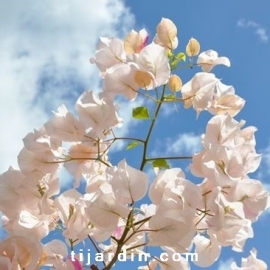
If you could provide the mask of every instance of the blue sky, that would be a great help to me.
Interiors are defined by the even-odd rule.
[[[234,86],[237,94],[246,100],[246,105],[236,119],[245,119],[247,126],[256,126],[257,152],[264,154],[261,167],[252,177],[262,180],[269,189],[270,165],[270,123],[269,119],[270,81],[270,22],[269,18],[270,4],[268,0],[245,0],[231,1],[209,0],[201,1],[195,0],[175,1],[139,0],[116,1],[105,0],[59,1],[45,0],[39,3],[28,0],[21,1],[11,0],[0,0],[0,40],[0,119],[2,126],[0,136],[0,173],[4,172],[10,164],[16,168],[16,157],[22,146],[21,139],[29,132],[43,124],[63,102],[71,111],[80,93],[87,89],[98,89],[100,85],[97,69],[89,63],[89,59],[94,53],[96,43],[99,36],[113,36],[124,37],[126,33],[132,29],[138,30],[146,28],[152,38],[155,33],[155,27],[162,17],[169,18],[178,26],[179,50],[184,50],[189,38],[193,37],[200,41],[202,50],[214,49],[222,56],[227,56],[231,61],[231,68],[220,66],[213,70],[217,77],[222,78],[223,83]],[[169,145],[173,140],[177,142],[174,149],[169,150],[188,154],[199,148],[199,137],[203,132],[210,115],[204,111],[197,121],[194,110],[185,111],[181,108],[178,114],[166,107],[162,113],[169,114],[173,122],[179,119],[179,125],[165,127],[158,122],[152,152],[165,151],[164,141]],[[264,214],[254,226],[255,238],[248,240],[243,254],[236,254],[227,249],[212,269],[224,270],[229,260],[236,259],[238,264],[241,256],[246,257],[253,246],[258,250],[258,257],[270,264],[269,250],[270,246],[270,214]],[[140,136],[143,131],[143,126],[133,124],[128,117],[124,117],[129,126],[121,133],[126,134],[130,128],[133,135]],[[137,149],[127,155],[127,161],[136,166],[140,151]],[[111,156],[115,163],[127,154],[117,150]],[[183,82],[187,82],[195,73],[185,70],[181,75]],[[122,114],[136,104],[132,104],[127,108],[122,108]],[[119,265],[117,269],[126,269],[126,265]],[[175,132],[171,139],[164,139]],[[187,168],[187,164],[180,164],[183,168]],[[194,266],[190,269],[198,269]]]

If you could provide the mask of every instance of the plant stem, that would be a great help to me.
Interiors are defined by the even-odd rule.
[[[147,158],[146,157],[148,145],[149,139],[152,133],[154,125],[161,107],[164,97],[166,86],[167,85],[164,85],[162,91],[161,97],[160,100],[158,100],[155,112],[150,126],[145,140],[143,153],[142,162],[140,168],[141,171],[143,171],[144,167],[147,162]]]
[[[130,224],[133,218],[133,207],[129,214],[127,220],[125,228],[123,233],[117,244],[118,244],[117,248],[115,252],[114,256],[108,265],[103,268],[103,270],[110,270],[114,264],[118,259],[118,254],[120,253],[125,242],[125,239],[130,229]]]
[[[192,159],[192,156],[181,156],[177,157],[162,157],[152,158],[148,158],[144,159],[146,160],[146,162],[158,160],[164,160],[162,159],[171,160],[179,160]]]
[[[109,139],[103,142],[106,142],[118,140],[129,140],[136,141],[144,143],[146,141],[144,140],[139,138],[127,137],[114,137],[116,138]]]

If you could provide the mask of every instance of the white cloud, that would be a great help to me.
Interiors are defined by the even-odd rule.
[[[257,169],[256,178],[264,182],[269,182],[265,180],[270,177],[270,141],[268,145],[268,146],[259,152],[262,154],[262,158],[260,166],[258,170]],[[265,184],[265,186],[270,193],[270,189],[269,185]]]
[[[260,38],[263,42],[268,42],[269,37],[268,36],[266,32],[266,29],[259,27],[261,28],[257,28],[256,31],[256,33]]]
[[[185,153],[189,153],[193,154],[201,149],[201,136],[193,134],[194,133],[183,133],[185,134],[180,134],[176,140],[174,141],[168,141],[167,148],[167,152],[170,153],[170,152],[174,154]]]
[[[169,102],[167,103],[162,104],[161,111],[160,115],[167,116],[179,113],[180,108],[179,104],[175,102],[176,103]]]
[[[149,157],[192,157],[195,153],[199,152],[202,148],[201,141],[201,135],[197,135],[193,133],[189,132],[191,133],[185,133],[179,134],[175,137],[171,138],[167,138],[164,140],[157,140],[155,143],[153,151],[151,151]],[[189,163],[183,162],[185,163],[181,163],[183,167],[182,168],[186,173],[190,172],[189,167]],[[192,160],[189,158],[186,161],[190,162]],[[169,159],[167,160],[170,163]]]
[[[237,22],[237,26],[240,27],[247,28],[251,28],[253,29],[255,34],[258,36],[261,41],[267,43],[269,39],[269,37],[265,28],[263,27],[258,23],[254,21],[250,20],[241,19]]]
[[[225,261],[223,261],[221,260],[218,267],[218,270],[226,270],[231,269],[230,266],[233,261],[232,257],[231,259],[229,259]]]
[[[179,156],[188,155],[192,155],[196,152],[200,151],[202,147],[201,144],[201,137],[200,135],[196,135],[193,133],[182,133],[184,134],[180,134],[175,138],[168,138],[164,141],[157,141],[154,151],[151,153],[153,156],[157,156],[162,154],[162,156],[169,156],[174,155]]]
[[[35,128],[39,128],[49,118],[52,110],[56,110],[61,103],[66,103],[69,109],[74,104],[80,93],[89,88],[94,89],[98,88],[100,83],[96,67],[89,64],[89,59],[93,54],[99,36],[121,36],[133,27],[134,19],[121,0],[84,0],[80,1],[72,0],[67,1],[63,0],[56,1],[52,0],[35,1],[29,0],[22,1],[10,0],[0,0],[0,21],[1,25],[0,38],[0,90],[1,94],[0,103],[0,119],[1,123],[0,144],[0,154],[1,158],[0,173],[7,169],[9,165],[16,166],[16,157],[22,146],[22,138]]]

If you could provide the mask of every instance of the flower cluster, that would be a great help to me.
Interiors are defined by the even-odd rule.
[[[24,146],[18,156],[19,170],[10,168],[0,176],[0,207],[4,227],[9,236],[0,243],[0,268],[33,270],[45,265],[60,269],[83,269],[78,259],[72,261],[68,252],[81,243],[92,243],[98,252],[104,255],[103,266],[92,265],[90,269],[112,269],[121,253],[137,255],[146,252],[146,247],[161,247],[162,252],[168,252],[167,261],[162,261],[153,255],[148,264],[138,269],[191,269],[189,264],[182,256],[176,261],[172,259],[172,254],[194,251],[198,254],[198,260],[193,263],[203,267],[211,266],[219,257],[223,246],[230,246],[236,251],[242,251],[246,240],[253,236],[252,224],[267,207],[268,195],[260,181],[249,178],[248,174],[254,172],[259,166],[261,157],[255,150],[255,127],[243,127],[244,121],[237,122],[233,117],[243,108],[245,101],[236,95],[233,87],[222,83],[210,70],[217,65],[231,66],[228,57],[218,57],[217,52],[210,50],[200,53],[200,43],[192,37],[187,44],[185,52],[174,53],[178,46],[177,28],[171,20],[163,18],[158,25],[152,42],[148,43],[149,37],[145,28],[138,32],[132,30],[124,39],[101,37],[95,55],[90,61],[98,67],[103,84],[101,93],[86,91],[78,99],[75,106],[77,117],[62,104],[53,117],[38,130],[30,133],[23,139]],[[213,116],[208,123],[201,141],[204,150],[189,157],[148,157],[148,148],[155,123],[163,103],[183,103],[184,108],[194,107],[198,117],[202,111],[209,111]],[[123,125],[124,121],[118,114],[117,97],[124,96],[129,103],[140,95],[151,102],[155,110],[150,118],[148,107],[142,106],[132,109],[133,120],[148,119],[150,123],[146,138],[116,137],[114,129]],[[139,145],[143,148],[140,168],[132,168],[124,158],[116,165],[112,164],[108,154],[112,145],[118,140],[131,141],[127,148],[130,149]],[[189,168],[193,175],[203,179],[200,184],[195,184],[187,178],[181,168],[170,168],[167,160],[184,158],[193,160]],[[198,67],[202,69],[183,85],[182,80],[176,73],[179,67]],[[246,265],[267,269],[265,264],[256,258],[256,253],[252,250],[250,259],[239,268],[233,263],[231,269],[247,269]],[[65,168],[73,178],[73,188],[63,190],[60,182],[61,168]],[[144,166],[151,163],[156,174],[149,188],[149,178]],[[61,232],[63,240],[55,239],[45,242],[56,230]],[[146,196],[151,201],[147,204],[138,202]],[[114,253],[110,259],[108,253]],[[188,63],[181,66],[187,59]]]

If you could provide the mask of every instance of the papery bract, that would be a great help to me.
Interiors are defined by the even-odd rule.
[[[124,44],[122,40],[115,38],[109,39],[111,38],[101,37],[100,42],[97,48],[96,55],[95,53],[96,58],[91,58],[90,61],[91,63],[95,63],[101,72],[101,76],[105,73],[107,69],[119,63],[123,63],[126,62],[126,54],[124,50]]]
[[[23,140],[24,144],[24,148],[21,151],[18,156],[18,164],[22,172],[26,174],[35,170],[38,170],[44,174],[49,173],[55,173],[58,168],[60,164],[57,162],[59,157],[62,154],[61,141],[60,141],[53,137],[48,136],[43,128],[40,130],[35,130],[34,133],[28,133]]]
[[[27,150],[34,152],[42,152],[47,150],[58,151],[59,147],[61,147],[61,141],[57,140],[55,137],[51,137],[47,135],[45,130],[43,128],[39,130],[34,130],[34,132],[29,133],[25,136],[23,140],[24,146]]]
[[[219,79],[216,78],[214,74],[210,74],[201,72],[195,75],[188,83],[184,84],[181,90],[182,96],[184,100],[184,104],[185,108],[188,108],[193,105],[194,109],[197,111],[197,115],[203,110],[205,110],[211,107],[212,98],[213,98],[215,92],[216,86],[219,80]]]
[[[261,160],[261,156],[255,152],[253,137],[254,128],[248,129],[251,137],[245,135],[245,133],[241,129],[245,121],[238,122],[228,115],[218,115],[209,120],[206,130],[206,134],[202,136],[202,142],[205,148],[204,150],[198,153],[193,156],[193,162],[190,167],[193,174],[202,177],[206,177],[216,182],[219,186],[231,185],[233,181],[239,180],[245,178],[247,174],[255,171],[258,167]]]
[[[54,264],[58,262],[56,261],[63,260],[68,257],[68,249],[65,243],[57,239],[55,239],[47,243],[43,246],[44,260],[43,264],[50,265],[54,265]]]
[[[147,86],[146,89],[152,89],[159,86],[167,83],[169,79],[170,75],[170,68],[168,60],[166,53],[166,50],[162,47],[154,43],[152,43],[143,48],[143,49],[138,56],[136,63],[137,63],[140,70],[146,71],[151,73],[155,79],[150,86]]]
[[[81,198],[83,198],[82,194],[75,190],[76,189],[72,189],[64,192],[55,200],[55,204],[59,210],[59,217],[60,217],[64,227],[63,235],[68,239],[74,241],[75,245],[76,244],[85,239],[91,231],[91,226],[89,218],[85,213],[85,205]]]
[[[207,267],[211,265],[219,258],[221,250],[221,248],[215,236],[211,235],[209,239],[205,237],[202,235],[197,234],[194,238],[195,247],[195,251],[198,255],[198,260],[193,263],[201,267]]]
[[[148,34],[146,30],[144,29],[143,29],[138,32],[137,32],[133,30],[127,35],[124,41],[124,48],[127,54],[139,53],[146,45],[148,38]]]
[[[186,252],[191,243],[193,236],[190,237],[190,241],[187,245],[183,246],[180,244],[184,237],[188,235],[191,230],[195,233],[195,228],[191,224],[187,224],[183,222],[178,221],[172,218],[168,218],[160,215],[154,215],[149,221],[149,225],[150,231],[148,235],[149,239],[148,245],[153,246],[153,245],[162,246],[176,247],[178,252]]]
[[[267,208],[268,194],[264,189],[262,183],[257,180],[247,179],[243,179],[239,181],[233,186],[231,188],[226,196],[227,199],[231,201],[239,201],[243,204],[243,208],[246,218],[252,221],[256,221],[260,214]]]
[[[24,200],[22,197],[18,196],[18,191],[21,187],[23,182],[23,178],[24,176],[21,172],[21,171],[13,169],[11,166],[7,171],[0,175],[1,188],[0,189],[0,211],[4,213],[9,213],[10,218],[14,217],[15,218],[23,205]],[[13,205],[12,209],[9,205]]]
[[[129,208],[119,202],[118,202],[114,194],[112,187],[109,183],[103,183],[95,193],[91,194],[85,194],[84,199],[86,206],[85,211],[91,222],[95,226],[106,231],[114,231],[117,226],[119,218],[126,218],[129,212]]]
[[[12,265],[9,259],[9,258],[2,256],[0,256],[0,268],[4,270],[13,270],[12,267]]]
[[[74,116],[69,112],[65,106],[66,105],[61,105],[58,109],[53,118],[44,124],[44,126],[48,135],[52,136],[52,135],[62,141],[66,141],[75,142],[82,140],[85,133],[85,128],[82,122],[81,122]]]
[[[82,196],[82,194],[78,192],[78,191],[74,189],[70,189],[62,193],[61,195],[56,198],[55,203],[55,204],[59,210],[59,216],[61,219],[64,225],[67,224],[68,221],[74,212],[76,203]]]
[[[96,97],[93,91],[85,91],[79,98],[76,103],[76,110],[78,111],[80,119],[86,128],[87,129],[91,128],[91,136],[94,138],[103,138],[108,130],[115,126],[120,126],[123,120],[118,117],[114,104],[109,100],[105,100],[101,98]]]
[[[11,236],[3,240],[0,244],[0,254],[6,258],[10,261],[11,269],[19,269],[32,270],[36,268],[41,257],[42,251],[42,247],[40,243],[36,239],[22,236]]]
[[[184,179],[185,175],[181,170],[176,168],[174,168],[158,173],[158,174],[150,188],[149,192],[149,196],[152,201],[156,204],[156,217],[160,216],[174,219],[180,222],[184,222],[186,224],[190,226],[190,231],[192,234],[193,221],[195,214],[197,210],[196,209],[202,206],[203,202],[200,190],[198,186]]]
[[[233,117],[239,113],[239,112],[243,107],[245,103],[245,102],[243,99],[236,95],[230,94],[222,96],[211,106],[210,110],[208,111],[214,114],[221,114],[228,113]]]
[[[179,42],[177,36],[172,40],[174,41],[167,43],[169,44],[164,44],[159,38],[157,34],[156,34],[153,40],[154,43],[159,45],[165,48],[167,50],[165,51],[170,51],[176,49],[178,46]]]
[[[176,48],[178,44],[175,44],[175,40],[177,40],[177,29],[175,25],[171,20],[166,18],[162,18],[160,22],[157,26],[156,29],[158,40],[166,47],[170,49],[174,49]]]
[[[124,63],[113,66],[109,69],[107,69],[103,87],[105,96],[108,93],[112,94],[113,93],[114,95],[118,94],[122,95],[131,100],[134,100],[137,96],[137,92],[139,88],[139,86],[135,80],[135,75],[138,69],[135,65]]]
[[[101,184],[108,182],[111,177],[110,175],[106,173],[108,166],[103,163],[99,162],[94,162],[93,167],[92,165],[92,170],[88,170],[83,176],[86,181],[86,185],[85,192],[88,193],[95,193],[98,189]]]
[[[145,195],[147,191],[148,183],[148,178],[145,173],[135,169],[130,166],[128,166],[125,160],[121,160],[123,161],[119,162],[117,167],[113,169],[107,169],[107,173],[112,175],[112,179],[108,182],[111,184],[116,196],[118,200],[124,204],[133,202],[142,199]]]
[[[218,53],[216,51],[212,50],[208,50],[206,51],[201,53],[198,57],[197,64],[201,66],[203,71],[208,72],[210,72],[214,66],[222,64],[228,67],[230,67],[230,60],[226,57],[218,57]]]
[[[226,85],[219,81],[216,88],[216,92],[214,93],[210,108],[207,110],[211,113],[215,115],[216,114],[225,114],[227,113],[233,117],[238,114],[245,104],[245,100],[236,95],[235,96],[235,91],[234,87],[230,85]]]
[[[159,172],[157,176],[151,186],[149,192],[149,196],[150,198],[153,203],[158,204],[161,202],[163,195],[164,189],[169,182],[174,179],[185,178],[185,173],[179,168],[175,168],[171,169]]]
[[[238,122],[234,119],[228,115],[224,114],[226,115],[218,115],[211,118],[208,123],[206,127],[206,132],[204,136],[203,134],[203,138],[202,142],[205,147],[208,148],[210,144],[221,146],[229,147],[232,146],[234,147],[240,143],[245,143],[245,140],[241,133],[241,129],[245,123],[246,122],[242,120]]]
[[[89,141],[85,141],[82,143],[73,144],[70,148],[68,154],[68,162],[64,164],[64,166],[70,174],[74,175],[75,177],[74,188],[79,186],[82,175],[90,172],[94,173],[94,168],[96,163],[98,163],[97,159],[103,160],[104,162],[108,159],[105,153],[108,145],[97,142],[90,139]]]
[[[216,236],[218,241],[221,246],[231,246],[233,251],[242,252],[246,241],[248,238],[252,238],[254,236],[253,231],[251,224],[251,221],[246,219],[236,219],[232,216],[225,220],[225,224],[223,228],[215,233]]]
[[[53,218],[52,216],[48,215],[35,215],[32,213],[26,210],[22,210],[19,215],[18,221],[14,222],[12,227],[12,231],[16,234],[22,234],[26,236],[32,236],[34,235],[36,239],[41,239],[48,235],[50,230],[50,225],[52,224]]]
[[[18,163],[20,168],[22,172],[26,174],[31,172],[35,170],[37,170],[43,173],[44,174],[49,173],[53,174],[57,171],[61,164],[57,162],[58,158],[54,155],[53,151],[47,150],[46,150],[42,152],[35,152],[29,151],[25,148],[23,148],[18,156]]]

